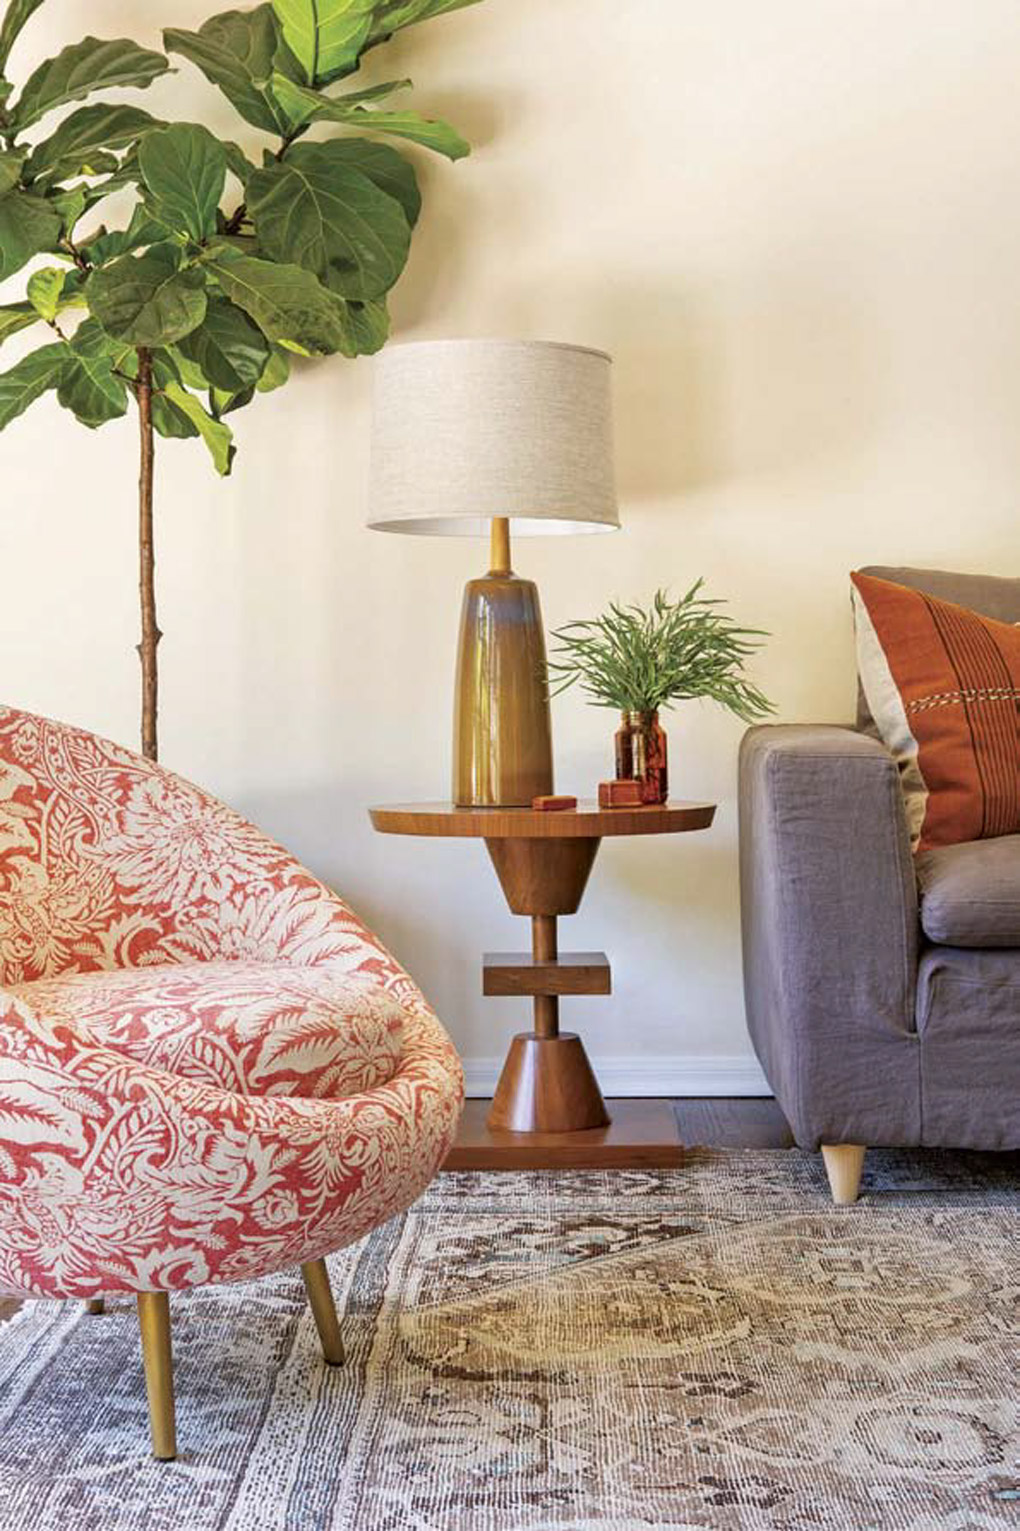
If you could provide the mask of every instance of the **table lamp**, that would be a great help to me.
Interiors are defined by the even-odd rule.
[[[490,568],[484,578],[470,580],[464,593],[456,673],[452,800],[463,807],[530,806],[533,797],[553,792],[553,765],[543,626],[537,586],[511,572],[510,536],[616,529],[619,525],[613,473],[610,356],[597,350],[559,343],[491,340],[439,340],[389,346],[376,361],[371,464],[369,525],[375,529],[424,535],[491,536]]]

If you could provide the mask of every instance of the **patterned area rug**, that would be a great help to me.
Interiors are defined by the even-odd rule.
[[[1002,1531],[1019,1523],[1020,1492],[1010,1449],[1016,1426],[1017,1156],[871,1154],[864,1201],[844,1211],[830,1206],[819,1159],[786,1151],[699,1155],[681,1171],[444,1176],[410,1212],[330,1262],[350,1353],[345,1369],[325,1370],[297,1275],[174,1299],[180,1461],[162,1466],[147,1459],[146,1416],[133,1305],[118,1299],[103,1317],[88,1317],[80,1304],[26,1303],[0,1330],[0,1525],[4,1531],[639,1531]]]

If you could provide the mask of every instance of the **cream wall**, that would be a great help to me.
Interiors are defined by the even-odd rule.
[[[394,309],[398,336],[510,335],[582,341],[615,354],[621,535],[520,543],[516,567],[539,581],[550,625],[702,575],[742,619],[774,633],[755,674],[787,719],[846,719],[854,691],[846,570],[873,559],[1017,573],[1020,458],[1020,173],[1016,83],[1020,12],[1014,0],[633,0],[488,0],[404,37],[372,70],[415,75],[420,104],[453,117],[477,144],[467,163],[423,162],[427,207]],[[524,1013],[515,1002],[480,999],[480,951],[523,944],[479,845],[376,838],[364,814],[371,801],[445,794],[453,654],[461,586],[485,561],[471,542],[391,538],[363,530],[370,362],[310,364],[293,387],[236,417],[240,450],[232,481],[217,483],[196,444],[160,444],[158,470],[164,760],[249,812],[352,900],[421,980],[482,1084]],[[582,912],[563,932],[572,947],[607,947],[614,963],[614,999],[567,1002],[611,1088],[738,1090],[756,1085],[740,995],[734,762],[742,726],[710,707],[687,705],[670,720],[676,792],[720,801],[715,830],[689,839],[605,844]],[[2,474],[0,645],[4,698],[134,742],[137,710],[133,430],[127,421],[90,436],[47,401],[0,438]],[[20,65],[86,31],[156,40],[155,20],[196,25],[208,11],[195,1],[49,0],[14,59]],[[559,788],[587,792],[609,769],[612,717],[566,697],[555,708]],[[145,100],[237,130],[213,91],[186,65]]]

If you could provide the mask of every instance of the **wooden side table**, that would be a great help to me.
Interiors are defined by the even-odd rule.
[[[488,1116],[488,1128],[506,1134],[592,1133],[610,1125],[605,1103],[579,1035],[559,1030],[559,996],[610,993],[610,966],[604,953],[559,952],[557,917],[577,912],[602,837],[686,832],[709,828],[715,815],[715,804],[682,802],[628,809],[604,809],[585,801],[574,810],[540,813],[527,808],[470,809],[437,802],[371,808],[371,822],[380,832],[431,837],[483,838],[512,913],[532,918],[532,953],[486,953],[483,965],[483,992],[487,995],[519,995],[533,998],[534,1031],[514,1036]]]

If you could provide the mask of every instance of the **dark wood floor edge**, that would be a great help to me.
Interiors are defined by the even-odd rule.
[[[774,1097],[713,1097],[674,1099],[672,1103],[681,1141],[689,1145],[726,1148],[789,1148],[795,1145],[793,1135]]]

